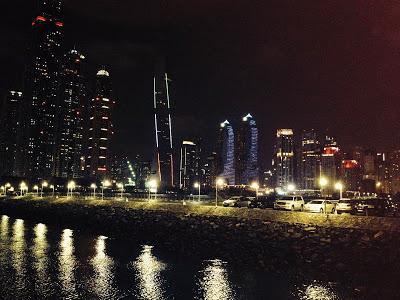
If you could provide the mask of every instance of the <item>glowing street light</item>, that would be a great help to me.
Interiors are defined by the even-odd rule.
[[[43,198],[43,191],[44,187],[47,187],[48,185],[47,181],[43,181],[41,185],[41,196],[39,197]]]
[[[93,189],[93,198],[96,198],[96,191],[97,185],[94,183],[92,183],[90,187]]]
[[[195,182],[194,184],[194,188],[197,188],[198,190],[198,201],[200,201],[201,195],[201,186],[199,182]]]
[[[11,188],[11,184],[10,183],[6,183],[5,186],[5,195],[7,195],[7,189],[10,189]]]
[[[295,184],[291,183],[287,185],[287,191],[289,192],[293,192],[297,189],[296,188]]]
[[[3,195],[5,192],[5,186],[1,186],[0,188],[2,192]]]
[[[39,196],[39,189],[38,185],[36,185],[32,188],[35,190],[36,190],[36,195]]]
[[[24,194],[24,190],[26,192],[28,188],[25,182],[23,180],[20,184],[20,186],[21,196],[25,195]]]
[[[118,183],[117,186],[120,190],[120,195],[122,200],[123,196],[124,187],[123,183]]]
[[[102,200],[104,200],[104,189],[105,187],[109,187],[111,184],[112,183],[108,180],[104,180],[102,183],[101,189],[102,193]]]
[[[250,187],[256,191],[256,199],[258,199],[258,195],[259,187],[260,187],[258,182],[255,182],[251,183]]]
[[[340,194],[339,199],[342,199],[343,193],[343,184],[341,182],[337,182],[335,185],[335,188],[337,191],[338,189]]]
[[[216,181],[216,192],[215,205],[217,208],[218,204],[218,189],[219,185],[221,188],[224,184],[225,183],[223,179],[221,178],[217,178]]]
[[[67,197],[69,192],[72,198],[73,195],[73,190],[75,189],[76,185],[74,181],[70,181],[67,186],[68,190]]]
[[[155,201],[157,196],[157,191],[158,185],[157,181],[153,179],[148,182],[149,196],[149,201],[151,198],[151,192],[153,191],[155,195],[154,197]]]

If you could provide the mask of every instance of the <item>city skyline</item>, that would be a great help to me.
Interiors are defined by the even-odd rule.
[[[174,81],[172,90],[176,119],[173,123],[178,141],[189,135],[197,135],[201,132],[207,132],[206,140],[216,137],[211,125],[222,121],[220,116],[229,119],[236,119],[240,117],[239,107],[245,102],[249,105],[243,110],[250,111],[257,118],[260,131],[260,147],[265,155],[259,158],[268,164],[276,128],[289,127],[298,131],[304,128],[314,128],[318,130],[330,129],[332,136],[340,136],[343,145],[354,145],[375,146],[380,152],[384,148],[396,148],[398,144],[398,126],[396,120],[397,111],[393,107],[396,97],[383,95],[385,100],[380,104],[382,98],[376,92],[368,94],[375,97],[374,101],[362,100],[367,97],[358,87],[363,81],[355,80],[365,66],[362,62],[354,61],[354,70],[343,64],[342,77],[351,76],[355,91],[351,92],[347,86],[343,86],[341,78],[327,61],[336,59],[333,53],[325,51],[327,56],[322,64],[320,56],[314,58],[309,54],[315,45],[306,45],[307,39],[300,39],[296,55],[287,49],[282,41],[268,34],[265,41],[259,45],[253,41],[248,41],[258,55],[263,48],[267,62],[252,70],[253,63],[248,54],[252,49],[246,49],[243,56],[238,56],[240,45],[233,43],[232,51],[223,60],[220,55],[222,48],[215,48],[215,55],[206,55],[190,46],[194,43],[187,35],[167,26],[171,22],[160,16],[160,21],[145,16],[151,7],[143,7],[139,4],[128,4],[117,7],[112,3],[99,5],[97,17],[90,1],[83,3],[68,0],[65,4],[65,43],[70,49],[74,45],[88,57],[88,74],[93,74],[102,64],[109,68],[115,79],[115,92],[121,104],[115,109],[116,125],[120,129],[115,136],[116,147],[127,151],[130,156],[136,154],[149,155],[154,138],[139,132],[138,137],[144,142],[139,145],[129,140],[130,126],[145,126],[146,131],[152,128],[153,124],[143,117],[153,110],[147,104],[152,86],[154,56],[160,51],[168,58],[168,71]],[[25,57],[31,17],[30,9],[34,3],[16,2],[6,4],[6,9],[18,12],[11,21],[7,16],[2,19],[8,30],[4,36],[11,41],[4,48],[3,64],[9,76],[0,83],[0,90],[3,95],[9,90],[22,90],[21,81],[23,66],[21,57]],[[214,40],[227,30],[223,25],[231,18],[240,16],[238,8],[232,7],[232,16],[227,16],[218,6],[205,24],[216,27],[218,32],[208,37]],[[382,26],[374,16],[368,15],[368,24],[357,23],[356,5],[345,3],[352,14],[340,18],[347,24],[352,24],[365,34],[356,37],[362,42],[372,35],[369,31],[374,20]],[[300,37],[304,37],[304,26],[321,22],[317,17],[310,16],[303,5],[299,7],[299,14],[309,17],[298,21],[301,26],[293,32],[284,31],[286,35],[298,33]],[[281,65],[271,60],[271,55],[283,56],[294,62],[295,73],[293,79],[297,82],[295,87],[292,79],[288,81],[285,74],[288,66],[282,59],[277,60]],[[122,20],[117,17],[125,9],[135,14],[141,11],[145,14],[136,21]],[[323,86],[325,91],[311,89],[313,74],[323,74]],[[261,32],[248,22],[238,34],[250,33],[259,40]],[[337,16],[345,4],[339,3],[335,6],[326,8],[328,16]],[[254,7],[249,6],[246,10],[254,15],[255,20],[260,20],[266,9],[256,13]],[[340,26],[329,25],[337,40],[344,31]],[[275,9],[287,16],[286,3],[282,3]],[[278,26],[272,16],[265,24],[273,29]],[[188,9],[188,15],[195,21],[200,17],[192,9]],[[365,88],[381,86],[382,80],[378,80],[374,83],[368,82]],[[197,128],[193,134],[181,125],[187,123]],[[312,63],[306,69],[302,64],[308,60],[319,64],[317,69]],[[116,35],[114,28],[125,21],[126,28],[120,29]],[[346,51],[346,43],[337,43],[338,51]],[[322,49],[328,49],[328,41],[322,36]],[[224,17],[220,24],[212,17],[220,14]],[[355,56],[359,49],[350,49],[349,59]],[[132,121],[126,111],[139,113]],[[195,74],[187,68],[190,64],[199,69]],[[194,44],[203,47],[204,35]],[[199,32],[195,25],[187,30],[193,33]],[[394,80],[385,80],[395,86],[390,91],[397,91]],[[390,51],[396,46],[391,44],[384,48]],[[107,6],[117,11],[105,13]],[[282,77],[286,77],[287,86],[280,88],[284,82]],[[202,104],[192,111],[194,103]],[[336,90],[348,94],[338,96]],[[260,72],[266,72],[265,77],[259,77]],[[244,82],[243,76],[248,73],[248,78]],[[226,107],[235,107],[234,112]],[[319,6],[313,10],[325,9]],[[205,8],[209,7],[209,3],[204,3]],[[239,80],[247,84],[237,84]],[[176,22],[183,22],[181,17]],[[337,122],[332,122],[333,115]],[[331,86],[326,85],[329,80]]]

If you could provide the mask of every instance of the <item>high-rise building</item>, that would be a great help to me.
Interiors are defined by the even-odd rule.
[[[199,146],[195,143],[191,141],[183,141],[182,144],[180,154],[180,188],[186,190],[192,190],[195,182],[199,182],[199,165],[200,163]]]
[[[344,182],[344,185],[347,191],[361,191],[362,172],[362,168],[358,161],[354,159],[347,159],[342,161],[341,172],[341,176]]]
[[[218,177],[223,178],[226,184],[231,185],[235,185],[235,139],[234,132],[233,128],[227,120],[220,124],[219,135],[217,145],[217,169]]]
[[[377,179],[377,185],[376,183],[377,192],[381,193],[390,194],[391,192],[390,170],[390,163],[388,160],[387,154],[382,152],[381,153],[377,153],[376,159]]]
[[[35,16],[32,23],[32,33],[33,37],[29,50],[29,59],[26,70],[26,82],[25,91],[26,105],[23,106],[24,122],[21,127],[24,132],[20,133],[22,152],[18,155],[21,160],[26,157],[26,161],[22,163],[25,167],[24,170],[18,170],[18,173],[26,174],[32,178],[45,178],[52,175],[55,149],[57,97],[59,82],[59,77],[62,33],[64,24],[61,19],[61,0],[39,0]]]
[[[82,65],[85,59],[83,55],[76,50],[71,50],[64,55],[60,77],[59,100],[58,99],[57,119],[56,150],[55,156],[54,173],[55,177],[71,178],[80,178],[84,176],[85,165],[84,164],[84,127],[86,108],[86,87],[85,80],[82,74]]]
[[[112,91],[111,80],[109,72],[103,68],[97,72],[96,79],[96,83],[94,96],[91,101],[88,140],[87,170],[89,171],[89,176],[95,178],[102,179],[110,175],[110,151],[111,139],[113,135],[112,112],[115,102],[112,96]]]
[[[200,181],[203,187],[211,188],[215,185],[217,174],[217,158],[218,156],[216,152],[212,152],[211,154],[207,156],[201,170],[201,179]]]
[[[285,188],[290,184],[294,184],[294,134],[292,129],[278,129],[277,132],[276,138],[274,167],[276,171],[276,187]]]
[[[169,91],[169,78],[161,62],[157,67],[156,74],[154,77],[154,118],[155,126],[156,148],[156,164],[158,180],[159,180],[162,188],[174,187],[174,171],[173,146],[171,116],[171,107]]]
[[[236,173],[235,178],[237,185],[246,185],[253,181],[258,181],[259,174],[258,165],[258,129],[256,125],[256,122],[251,114],[249,114],[243,117],[237,134],[235,154],[236,155],[235,164],[235,169]]]
[[[112,155],[110,158],[110,177],[115,181],[118,183],[122,183],[124,184],[129,183],[130,173],[128,158],[123,156],[122,157],[117,155]]]
[[[5,97],[0,110],[0,177],[5,176],[15,176],[17,175],[15,171],[16,167],[16,159],[18,146],[18,142],[17,138],[19,129],[20,113],[20,107],[23,100],[23,92],[9,91]]]
[[[301,140],[301,154],[300,175],[301,182],[299,182],[301,188],[305,189],[314,190],[319,189],[320,167],[321,157],[320,144],[316,133],[314,129],[309,130],[303,130]]]
[[[340,167],[338,156],[340,150],[334,138],[329,136],[325,136],[323,143],[321,158],[321,177],[326,178],[329,183],[334,183],[338,177],[338,167]],[[329,186],[333,186],[332,184]]]

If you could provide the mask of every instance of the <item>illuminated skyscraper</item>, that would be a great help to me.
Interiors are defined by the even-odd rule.
[[[235,155],[236,155],[236,179],[236,184],[240,185],[243,184],[245,185],[250,183],[255,180],[258,181],[258,130],[254,118],[249,114],[244,117],[243,118],[237,135]]]
[[[173,149],[172,129],[171,118],[171,106],[169,94],[169,79],[167,74],[161,64],[160,64],[154,78],[154,119],[155,127],[156,149],[156,159],[157,175],[162,187],[174,187],[174,172]]]
[[[112,112],[115,102],[112,96],[112,91],[110,75],[108,71],[104,69],[97,71],[95,93],[90,106],[90,112],[89,131],[88,135],[89,139],[88,144],[89,142],[87,161],[87,168],[90,177],[102,179],[110,175],[110,144],[113,133],[113,126],[111,120]]]
[[[340,166],[341,164],[339,156],[339,148],[337,143],[333,137],[325,136],[321,157],[321,177],[327,178],[328,182],[334,183],[338,179]],[[329,188],[328,189],[329,192]]]
[[[18,141],[17,139],[19,127],[20,113],[20,105],[22,104],[23,98],[22,92],[10,91],[7,94],[0,108],[0,176],[15,176],[16,158],[18,146]]]
[[[182,144],[180,156],[180,189],[191,190],[193,187],[195,182],[199,181],[199,167],[200,161],[199,152],[199,148],[197,144],[191,141],[183,141]]]
[[[29,51],[30,58],[27,65],[26,84],[26,104],[22,113],[26,116],[25,121],[22,125],[22,153],[19,154],[20,159],[27,158],[24,170],[18,170],[21,175],[25,174],[32,178],[45,178],[52,175],[55,149],[55,140],[57,96],[59,81],[59,74],[60,66],[62,30],[64,25],[61,19],[61,0],[40,0],[38,3],[38,9],[32,23],[32,32],[33,36]]]
[[[220,124],[219,134],[217,146],[217,172],[218,176],[224,179],[227,184],[231,185],[235,185],[235,138],[233,128],[227,120]]]
[[[300,182],[301,188],[314,190],[319,189],[320,169],[320,145],[315,130],[311,129],[312,130],[303,130],[302,134],[301,143],[301,153],[300,176]]]
[[[84,142],[83,138],[84,132],[84,120],[86,101],[86,88],[84,78],[82,74],[82,67],[85,57],[76,50],[70,50],[64,57],[60,77],[60,85],[57,118],[56,152],[55,157],[55,166],[54,175],[58,177],[71,178],[79,178],[84,176],[84,151],[83,147]]]
[[[275,155],[274,166],[276,170],[276,187],[286,188],[290,184],[294,184],[294,146],[293,129],[278,129],[277,132],[276,138]]]

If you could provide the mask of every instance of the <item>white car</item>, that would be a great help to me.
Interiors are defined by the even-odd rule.
[[[251,201],[249,198],[241,196],[234,196],[236,197],[232,197],[224,201],[223,202],[223,206],[226,207],[248,207]]]
[[[310,212],[323,213],[327,212],[328,213],[335,213],[336,205],[336,204],[328,200],[321,199],[319,200],[313,200],[307,203],[304,207],[305,211]]]
[[[279,210],[289,210],[296,211],[294,210],[303,211],[304,205],[304,201],[302,197],[300,196],[285,196],[277,199],[274,204],[274,209]]]

